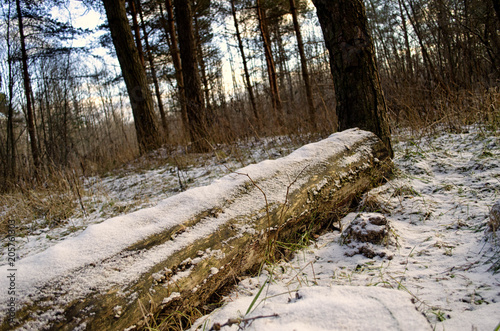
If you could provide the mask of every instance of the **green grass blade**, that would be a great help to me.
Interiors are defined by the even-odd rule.
[[[252,301],[245,314],[246,316],[249,313],[255,304],[257,300],[260,296],[264,288],[268,281],[267,278],[264,283],[261,287],[256,295]]]

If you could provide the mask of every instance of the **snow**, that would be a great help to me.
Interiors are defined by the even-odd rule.
[[[257,163],[262,160],[278,158],[288,154],[299,147],[298,143],[315,139],[311,136],[297,137],[289,137],[280,136],[269,138],[249,139],[234,146],[218,146],[214,156],[208,155],[188,155],[180,148],[173,151],[159,150],[153,154],[147,155],[148,165],[158,163],[159,166],[145,167],[142,159],[120,169],[113,174],[100,177],[95,176],[83,178],[84,187],[87,194],[82,197],[82,201],[85,207],[85,212],[77,208],[75,215],[65,220],[66,226],[51,227],[49,222],[43,218],[37,219],[29,224],[28,235],[16,238],[16,254],[18,259],[41,252],[54,245],[68,238],[75,237],[85,230],[90,225],[100,223],[112,217],[154,206],[164,199],[176,195],[186,189],[208,185],[216,179],[233,172],[237,169],[251,163]],[[7,263],[6,250],[1,250],[0,255],[0,265]],[[13,206],[0,206],[0,214],[7,214],[10,208],[17,208]],[[172,159],[175,161],[165,164],[164,159]],[[74,202],[79,206],[79,201]]]
[[[395,146],[395,163],[399,170],[395,178],[368,193],[358,212],[347,215],[341,222],[344,228],[359,214],[363,220],[374,216],[373,212],[381,212],[388,220],[396,238],[396,244],[377,247],[386,255],[368,258],[360,254],[352,255],[352,245],[343,245],[341,232],[330,232],[320,237],[291,260],[274,266],[265,266],[259,276],[242,280],[234,291],[224,299],[225,304],[210,314],[199,319],[190,330],[209,329],[216,323],[223,325],[230,319],[241,323],[223,326],[220,330],[237,330],[240,325],[246,330],[439,330],[495,330],[500,323],[500,276],[491,272],[491,262],[500,259],[499,241],[487,229],[490,208],[500,199],[500,136],[485,134],[482,128],[475,127],[458,134],[443,133],[419,138],[407,136]]]
[[[358,212],[347,215],[341,222],[345,226],[360,213],[380,213],[388,219],[396,243],[381,246],[373,245],[375,250],[386,253],[369,258],[359,254],[352,255],[353,245],[343,245],[341,232],[326,233],[297,253],[292,260],[273,265],[265,265],[258,276],[242,279],[234,291],[225,298],[224,306],[198,320],[191,329],[209,330],[215,323],[223,324],[234,318],[246,330],[484,330],[494,330],[500,322],[500,275],[492,273],[491,264],[500,254],[498,239],[488,229],[489,211],[500,198],[500,136],[479,127],[471,127],[461,133],[441,133],[415,137],[408,134],[394,137],[396,176],[381,187],[374,189],[365,196]],[[158,186],[168,175],[176,180],[177,172],[156,170],[147,173],[107,179],[106,185],[120,187],[124,201],[136,195],[147,196],[153,206],[95,224],[57,243],[43,240],[44,232],[32,237],[38,246],[24,245],[20,253],[23,257],[15,266],[24,276],[16,278],[19,302],[29,300],[27,294],[37,295],[37,286],[58,279],[66,280],[66,295],[53,299],[54,311],[48,311],[45,316],[49,321],[63,303],[89,293],[89,289],[106,290],[114,284],[123,284],[136,277],[166,256],[214,230],[223,222],[235,214],[255,207],[263,198],[260,193],[252,196],[253,200],[237,202],[228,213],[197,225],[177,235],[173,241],[133,255],[121,253],[124,248],[213,206],[226,204],[248,178],[247,173],[255,181],[268,176],[276,176],[276,182],[265,188],[266,193],[285,187],[302,169],[303,161],[315,157],[321,158],[354,143],[360,133],[352,130],[341,135],[334,135],[323,141],[305,146],[279,161],[266,161],[258,165],[251,165],[216,180],[215,169],[190,168],[199,183],[214,182],[209,186],[193,188],[173,196],[171,191],[164,193]],[[268,198],[283,202],[285,195],[267,193]],[[217,256],[217,251],[199,252],[199,256]],[[7,288],[8,278],[1,276],[0,287]],[[0,274],[5,275],[8,267],[5,263],[0,268]],[[238,330],[238,323],[221,330]],[[173,293],[165,302],[175,299],[180,293]],[[168,199],[156,200],[155,191],[162,191],[157,195]],[[116,306],[115,313],[119,316],[122,307]],[[0,299],[3,311],[7,298]],[[134,293],[123,293],[133,299]],[[219,270],[212,268],[211,273],[216,274]]]
[[[161,201],[155,206],[110,219],[98,224],[91,225],[77,236],[66,239],[37,254],[27,256],[16,262],[16,268],[21,272],[29,269],[29,277],[16,277],[16,303],[21,304],[34,300],[45,295],[40,289],[53,283],[62,288],[63,295],[53,298],[52,305],[56,307],[86,296],[94,290],[105,291],[114,286],[128,284],[173,253],[182,249],[213,232],[221,225],[239,215],[248,215],[264,208],[265,202],[261,192],[254,188],[242,197],[239,193],[250,179],[259,184],[268,195],[268,203],[284,202],[291,178],[296,178],[305,166],[318,163],[323,164],[329,157],[366,139],[373,139],[373,134],[357,129],[352,129],[339,134],[335,134],[319,142],[307,145],[278,160],[267,160],[258,164],[250,165],[214,181],[211,185],[193,188]],[[124,249],[151,236],[183,223],[204,211],[211,210],[219,206],[225,206],[224,213],[215,217],[203,219],[195,225],[176,235],[171,240],[147,250],[133,251],[129,252]],[[8,279],[3,276],[0,280],[0,287],[8,288]],[[7,274],[9,266],[5,264],[0,267],[1,274]],[[178,273],[175,277],[188,276],[189,270]],[[260,182],[273,177],[273,181]],[[55,316],[45,316],[48,320]],[[298,178],[295,182],[299,183],[302,179]],[[2,298],[3,303],[9,298]],[[209,254],[218,254],[214,251]]]
[[[416,311],[410,300],[410,296],[402,292],[376,287],[338,286],[319,286],[303,287],[297,290],[291,290],[283,286],[273,285],[266,294],[270,298],[253,312],[246,315],[247,319],[264,316],[248,322],[244,330],[314,330],[318,331],[329,330],[415,330],[432,330],[424,316]],[[251,304],[251,297],[246,297],[227,305],[237,311],[245,311]],[[229,313],[228,308],[216,315],[222,322],[235,317]],[[223,330],[238,330],[238,326],[234,325]]]

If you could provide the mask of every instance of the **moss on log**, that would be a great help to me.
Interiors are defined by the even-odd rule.
[[[323,141],[303,147],[288,157],[247,167],[231,175],[239,183],[232,190],[230,195],[186,219],[179,219],[176,224],[139,240],[129,243],[126,248],[99,261],[82,265],[25,291],[26,295],[18,303],[15,322],[12,326],[4,316],[0,330],[22,327],[29,329],[72,330],[130,330],[143,328],[148,318],[157,313],[183,312],[187,314],[204,306],[217,291],[240,276],[257,269],[269,255],[273,241],[293,242],[299,238],[298,234],[307,230],[316,233],[335,223],[350,210],[361,194],[382,182],[392,170],[392,163],[382,142],[372,133],[354,129],[344,133],[338,133]],[[217,194],[220,183],[216,182],[207,188]],[[140,270],[132,276],[129,270]],[[163,208],[169,204],[168,199],[163,202]]]

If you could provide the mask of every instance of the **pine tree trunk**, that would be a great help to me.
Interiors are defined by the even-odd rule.
[[[455,61],[453,56],[452,43],[452,34],[450,30],[450,20],[446,6],[442,0],[436,0],[437,12],[437,22],[439,30],[440,38],[442,41],[440,44],[444,51],[444,61],[446,65],[442,68],[447,70],[449,77],[446,83],[448,86],[452,86],[458,83],[455,71]]]
[[[40,159],[40,155],[37,143],[36,132],[32,99],[31,86],[30,78],[28,68],[28,59],[25,42],[24,28],[23,24],[22,13],[20,5],[20,0],[16,0],[16,6],[18,18],[19,29],[21,48],[21,53],[23,69],[23,78],[26,101],[28,134],[30,139],[30,145],[34,168],[35,175],[37,176],[40,169],[41,162]]]
[[[201,37],[199,29],[198,19],[195,14],[193,17],[194,23],[195,42],[197,53],[197,58],[200,70],[201,77],[201,81],[203,84],[203,92],[205,104],[207,111],[207,120],[211,121],[213,120],[211,112],[210,93],[210,89],[208,80],[208,76],[206,72],[206,68]]]
[[[339,122],[339,130],[344,130],[356,127],[373,132],[383,141],[392,157],[393,153],[390,138],[390,129],[387,119],[387,109],[381,86],[375,59],[373,42],[369,34],[368,29],[365,9],[362,0],[312,0],[317,9],[317,14],[324,34],[325,42],[330,54],[330,64],[333,77],[337,101],[336,110]]]
[[[137,8],[141,22],[141,25],[143,32],[146,49],[149,64],[152,78],[155,89],[155,93],[157,100],[162,125],[163,129],[163,134],[166,140],[169,135],[168,125],[164,108],[162,100],[161,95],[158,78],[157,77],[156,69],[152,52],[149,42],[149,38],[144,21],[143,15],[142,8],[139,0]]]
[[[305,55],[304,46],[301,33],[300,28],[297,17],[297,11],[295,3],[295,0],[289,0],[290,4],[290,10],[292,15],[293,23],[297,41],[300,59],[301,65],[302,77],[304,81],[305,88],[308,107],[309,117],[309,121],[312,127],[316,128],[317,126],[314,105],[312,90],[307,63],[307,59]]]
[[[405,53],[407,65],[406,66],[408,76],[409,74],[410,81],[413,81],[413,64],[411,54],[411,50],[409,40],[409,36],[406,22],[406,18],[404,14],[401,2],[403,0],[398,0],[398,3],[404,36],[405,46]]]
[[[177,83],[180,107],[181,107],[181,116],[184,132],[189,135],[189,121],[187,113],[187,102],[185,93],[184,80],[182,72],[182,67],[175,26],[172,0],[165,0],[167,15],[167,20],[166,24],[163,15],[163,10],[160,3],[160,10],[162,14],[162,20],[167,37],[167,43],[168,43],[174,66],[176,79]]]
[[[11,25],[10,16],[10,4],[9,4],[7,21],[6,22],[6,37],[8,73],[8,101],[7,124],[7,141],[6,145],[7,155],[7,161],[6,178],[14,182],[16,175],[16,144],[14,132],[14,108],[13,104],[14,90],[13,65],[13,60],[11,52],[11,40],[10,29]]]
[[[245,80],[246,86],[256,122],[257,122],[257,127],[260,128],[261,122],[260,115],[257,109],[254,93],[250,78],[247,61],[244,50],[244,48],[239,28],[239,24],[237,18],[235,5],[234,0],[230,0],[233,19],[234,24],[236,32],[236,35],[244,69]]]
[[[136,45],[139,55],[141,63],[145,68],[144,50],[143,52],[143,50],[140,32],[140,29],[137,18],[137,9],[135,4],[135,0],[128,0],[129,5],[129,9],[132,19],[132,25],[134,33]]]
[[[141,62],[128,20],[125,7],[125,0],[103,0],[104,5],[113,42],[127,88],[134,118],[137,138],[140,151],[142,153],[155,149],[161,146],[161,138],[154,113],[154,108],[151,93],[149,89],[145,70]]]
[[[199,74],[198,69],[197,55],[193,29],[193,22],[190,2],[185,0],[174,0],[177,23],[177,31],[179,42],[179,46],[183,77],[185,86],[185,90],[187,114],[189,122],[189,129],[190,135],[193,145],[193,151],[198,152],[205,152],[209,150],[209,145],[207,139],[206,116],[206,110],[203,104],[203,99]]]
[[[496,13],[497,18],[500,22],[500,0],[492,0],[493,5]]]
[[[264,11],[260,3],[260,0],[256,0],[256,7],[260,31],[263,42],[265,56],[267,67],[272,105],[274,112],[274,117],[276,125],[281,129],[284,125],[284,117],[281,99],[280,97],[276,71],[275,64],[272,53],[271,44]]]

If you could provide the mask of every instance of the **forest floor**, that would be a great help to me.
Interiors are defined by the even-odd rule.
[[[500,273],[500,239],[488,227],[490,209],[500,198],[500,134],[471,126],[459,133],[438,132],[418,137],[407,134],[394,137],[396,154],[394,160],[398,170],[395,178],[366,194],[359,211],[346,216],[341,223],[346,225],[359,215],[374,216],[366,212],[375,212],[388,218],[394,242],[386,246],[369,245],[369,251],[376,253],[372,258],[358,253],[361,243],[343,244],[341,232],[330,232],[303,246],[291,261],[266,266],[259,276],[242,280],[234,291],[224,299],[225,304],[211,314],[200,318],[191,330],[208,330],[223,325],[222,330],[236,330],[240,327],[246,330],[450,330],[498,330],[500,326]],[[415,313],[415,308],[426,317],[422,321]]]
[[[390,246],[369,246],[378,256],[370,257],[355,253],[359,246],[342,244],[341,233],[331,232],[315,239],[305,237],[294,258],[290,261],[265,266],[259,276],[242,280],[233,292],[224,299],[225,304],[211,314],[200,318],[191,329],[208,330],[218,322],[224,330],[271,330],[410,329],[398,324],[401,320],[418,325],[423,329],[448,330],[496,330],[500,322],[500,274],[500,238],[488,231],[489,213],[494,203],[500,200],[500,134],[479,125],[451,133],[441,130],[425,134],[397,133],[393,138],[397,171],[394,178],[367,194],[358,212],[347,215],[341,222],[347,224],[363,212],[377,212],[388,219],[394,241]],[[286,155],[297,147],[318,138],[308,137],[291,138],[279,137],[272,139],[252,139],[235,146],[222,146],[210,157],[185,154],[179,151],[170,156],[168,164],[160,151],[106,176],[82,179],[82,194],[75,195],[71,217],[55,220],[42,216],[22,226],[16,253],[21,258],[40,252],[67,238],[77,236],[89,225],[101,222],[108,218],[150,206],[185,189],[204,185],[245,165]],[[16,203],[2,205],[0,217],[11,217],[24,203],[20,198]],[[385,320],[380,320],[380,306],[392,314]],[[5,252],[2,248],[0,266],[6,263]],[[410,313],[415,308],[423,314],[416,316]],[[39,199],[55,199],[52,194]]]

